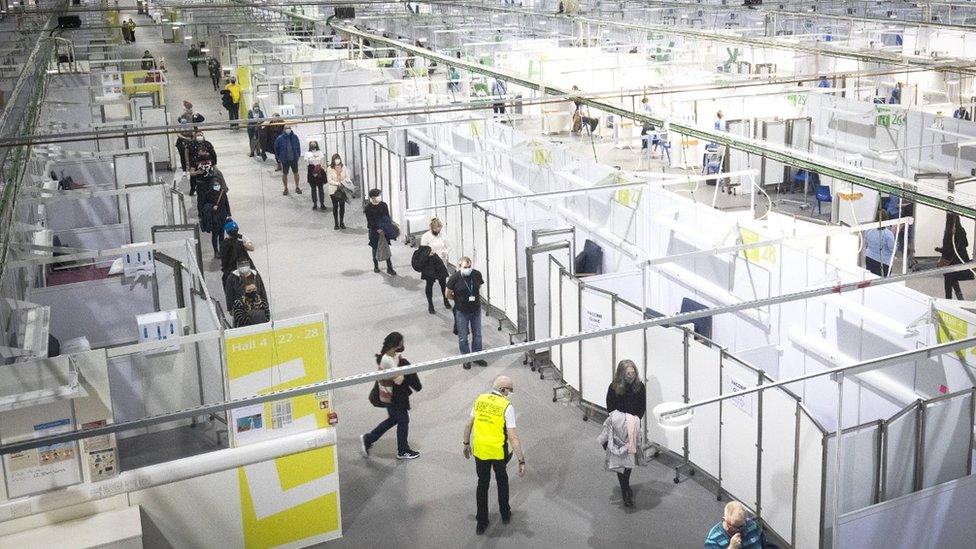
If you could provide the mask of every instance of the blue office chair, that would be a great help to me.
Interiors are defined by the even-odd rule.
[[[830,187],[826,185],[818,185],[816,191],[816,198],[818,209],[818,214],[822,215],[821,206],[822,202],[832,202],[832,195]]]

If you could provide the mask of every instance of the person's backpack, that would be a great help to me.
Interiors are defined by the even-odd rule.
[[[430,255],[431,249],[429,246],[419,246],[412,255],[411,264],[412,268],[417,272],[423,272]]]

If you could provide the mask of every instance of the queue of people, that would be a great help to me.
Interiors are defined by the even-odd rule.
[[[220,260],[224,298],[236,328],[270,321],[271,313],[265,283],[249,254],[256,249],[232,217],[229,186],[217,166],[217,150],[194,125],[204,120],[187,101],[180,122],[185,128],[176,139],[182,167],[191,177],[190,195],[197,194],[201,229],[210,233],[215,257]],[[527,463],[512,401],[515,390],[512,378],[501,374],[493,379],[490,389],[475,396],[463,428],[460,456],[475,463],[475,533],[484,534],[490,524],[489,495],[492,475],[496,482],[498,511],[502,525],[512,521],[508,468],[513,456],[518,477],[527,475]],[[271,151],[282,174],[283,194],[288,195],[288,171],[294,174],[295,193],[301,194],[298,162],[303,156],[314,210],[326,211],[325,193],[330,197],[336,230],[345,229],[345,205],[355,190],[339,153],[328,156],[317,141],[310,141],[304,155],[299,137],[275,112],[269,120],[257,102],[247,112],[249,156],[265,159]],[[444,236],[444,223],[434,217],[420,240],[423,261],[418,269],[424,282],[429,314],[435,314],[433,287],[438,286],[444,309],[451,310],[459,350],[463,355],[483,350],[481,288],[485,281],[469,257],[457,258],[457,269],[451,274],[451,251]],[[609,416],[598,439],[604,450],[604,468],[616,474],[624,507],[636,506],[630,482],[632,470],[644,464],[640,429],[636,428],[646,413],[646,393],[635,363],[627,359],[618,362],[613,380],[607,389],[606,406]],[[418,374],[392,371],[389,378],[377,381],[369,397],[376,407],[386,408],[386,418],[359,438],[361,454],[367,458],[386,432],[396,427],[396,460],[415,460],[422,455],[409,444],[410,396],[424,389]],[[720,522],[708,532],[704,547],[759,549],[765,541],[760,523],[749,518],[742,504],[730,502]],[[379,262],[385,262],[389,276],[395,276],[389,245],[399,237],[399,229],[390,217],[390,210],[379,189],[372,189],[364,209],[375,272],[379,273]],[[411,365],[404,355],[406,348],[403,334],[393,331],[386,336],[375,359],[378,370],[394,370]],[[945,249],[965,249],[969,243],[957,219],[947,221]],[[239,109],[240,92],[234,97],[231,81],[224,90]],[[489,365],[482,359],[463,363],[464,368]],[[957,261],[969,261],[957,253]]]

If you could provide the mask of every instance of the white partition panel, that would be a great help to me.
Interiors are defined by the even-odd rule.
[[[795,539],[794,548],[799,549],[820,549],[822,536],[822,514],[824,498],[823,489],[825,458],[825,434],[801,406],[797,443],[797,478],[800,479],[795,489]]]
[[[603,407],[605,404],[606,390],[613,378],[614,359],[613,336],[602,337],[587,339],[580,342],[581,354],[581,378],[580,385],[581,397],[583,401]],[[583,284],[580,302],[581,331],[589,331],[611,327],[614,323],[614,299],[613,294],[588,287]]]
[[[152,226],[171,225],[167,207],[166,185],[162,183],[154,184],[142,184],[126,185],[126,189],[136,189],[126,195],[129,227],[131,242],[152,242]]]
[[[472,231],[473,241],[471,258],[473,262],[474,267],[480,270],[484,273],[486,270],[488,255],[487,244],[488,231],[487,230],[487,215],[485,211],[479,207],[475,206],[472,213]],[[487,298],[487,284],[481,286],[480,292],[483,298]]]
[[[434,178],[431,170],[432,162],[431,157],[422,157],[418,158],[403,158],[404,167],[403,180],[404,178],[405,205],[407,209],[422,208],[434,206]],[[406,224],[405,229],[409,234],[424,233],[429,225],[429,220],[437,210],[424,212],[423,216],[405,217]]]
[[[757,500],[757,474],[758,410],[757,395],[753,393],[742,397],[722,401],[722,425],[721,436],[724,443],[721,450],[721,479],[723,488],[749,508],[755,510]],[[759,380],[758,372],[728,359],[722,363],[722,394],[740,391],[757,385]]]
[[[923,409],[922,422],[921,488],[925,488],[965,476],[970,473],[972,447],[971,443],[973,424],[973,392],[966,392],[926,404]]]
[[[114,156],[114,162],[117,188],[123,188],[128,185],[135,184],[146,183],[150,182],[150,176],[148,154],[144,152],[138,153],[119,154]]]
[[[580,332],[580,282],[574,277],[562,272],[561,277],[561,331],[562,335]],[[580,346],[579,341],[561,345],[562,376],[565,383],[575,390],[579,392],[581,383],[580,370]]]
[[[798,402],[788,393],[779,389],[763,391],[762,400],[762,420],[760,492],[762,517],[771,528],[783,539],[790,540],[793,534],[793,481],[795,473],[797,449],[796,445]]]
[[[646,330],[646,361],[647,367],[646,378],[647,410],[651,411],[655,406],[664,402],[685,402],[684,387],[685,335],[682,330],[675,328],[651,327]],[[649,442],[655,443],[664,448],[680,454],[684,454],[684,434],[682,430],[662,428],[655,420],[646,422]]]
[[[880,460],[880,421],[863,427],[845,430],[841,446],[843,451],[841,477],[841,514],[857,510],[875,503],[878,486],[878,476]],[[825,531],[830,532],[834,510],[834,491],[836,484],[834,466],[835,462],[836,442],[836,435],[832,432],[827,439],[827,485],[825,493],[825,510],[824,517]]]
[[[461,240],[459,248],[460,253],[458,257],[465,256],[469,257],[473,259],[475,255],[475,242],[473,224],[473,206],[469,204],[460,206],[461,218]]]
[[[644,330],[635,330],[614,335],[615,362],[627,359],[631,360],[636,364],[639,375],[643,376],[645,371],[645,354],[644,349],[645,341]],[[614,320],[615,325],[625,325],[643,321],[643,316],[640,310],[619,299],[615,301]]]
[[[462,208],[456,207],[446,208],[445,225],[445,230],[451,254],[449,260],[456,264],[457,258],[463,255],[463,241]],[[457,204],[460,200],[460,195],[458,187],[451,185],[446,185],[444,189],[445,200],[447,204]]]
[[[918,403],[904,412],[886,421],[883,427],[883,470],[882,489],[880,499],[884,501],[908,494],[914,490],[918,427]]]
[[[493,215],[486,215],[486,221],[487,241],[484,262],[480,263],[482,270],[487,276],[486,280],[488,301],[495,308],[504,311],[505,307],[505,283],[503,233],[503,219]]]
[[[551,336],[562,335],[562,314],[561,283],[562,279],[561,273],[562,267],[552,256],[543,256],[547,257],[548,273],[548,289],[547,324],[549,328]],[[557,347],[553,347],[549,349],[550,360],[555,368],[562,374],[561,346]]]
[[[505,315],[519,330],[523,329],[520,325],[519,315],[520,311],[519,288],[519,281],[520,277],[518,251],[518,234],[516,230],[506,224],[503,228],[504,282],[505,304],[504,309]]]
[[[688,459],[708,474],[717,479],[720,474],[720,408],[718,404],[700,407],[695,410],[695,419],[688,428]],[[720,349],[689,338],[688,351],[688,400],[695,401],[713,397],[721,392],[721,374],[722,354]]]
[[[388,172],[387,182],[388,186],[384,196],[389,203],[391,219],[406,229],[408,226],[404,217],[404,198],[401,177],[402,172],[401,157],[389,149],[383,149],[383,154],[384,160],[387,165]]]

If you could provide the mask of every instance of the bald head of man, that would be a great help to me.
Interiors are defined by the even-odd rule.
[[[505,375],[498,375],[494,380],[492,384],[492,388],[497,391],[501,393],[510,393],[514,392],[513,384],[512,379]]]

